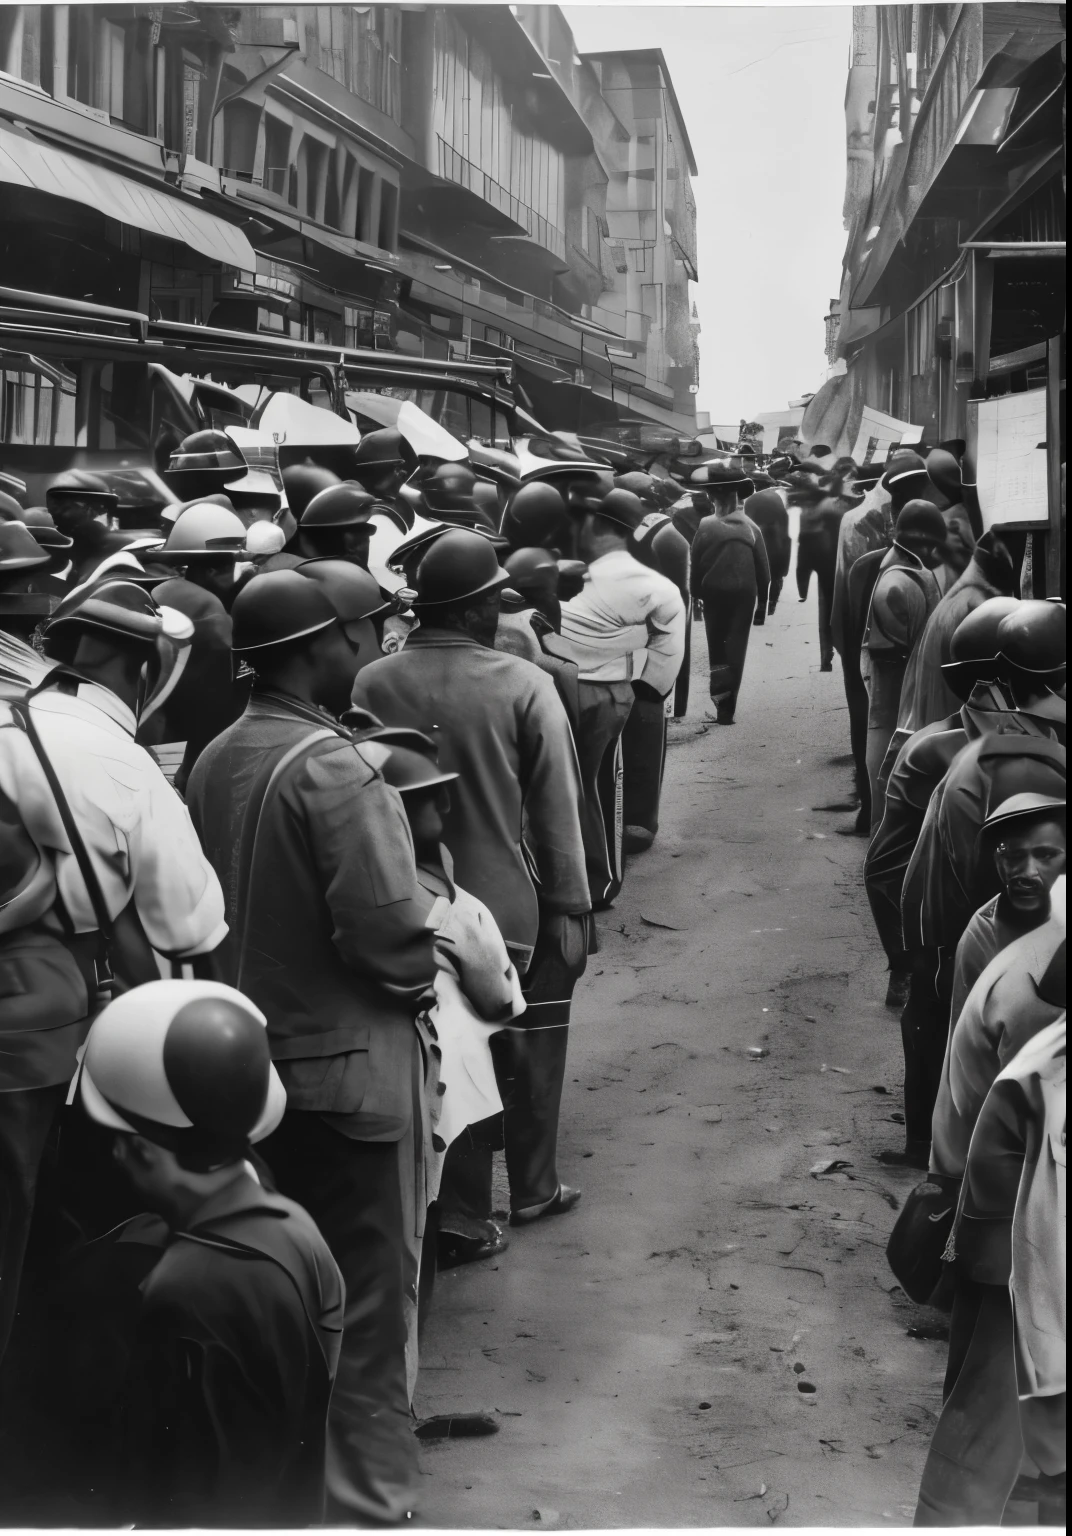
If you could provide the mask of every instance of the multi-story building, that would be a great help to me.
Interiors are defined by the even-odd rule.
[[[995,0],[991,4],[855,6],[846,105],[848,169],[844,212],[848,237],[839,307],[836,355],[845,365],[844,377],[829,379],[810,405],[804,434],[852,452],[865,405],[912,425],[931,443],[966,438],[969,403],[1044,386],[1054,390],[1054,422],[1064,374],[1064,10],[1048,4],[1008,4]],[[1055,475],[1064,456],[1056,430],[1049,448]]]
[[[184,320],[441,357],[513,354],[521,387],[550,426],[580,427],[637,417],[680,433],[694,431],[698,324],[687,287],[696,276],[693,156],[665,62],[658,51],[581,57],[556,6],[328,7],[173,5],[15,6],[0,8],[0,282]],[[453,426],[479,436],[483,424],[470,418]]]

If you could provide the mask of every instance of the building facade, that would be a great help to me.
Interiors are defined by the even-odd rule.
[[[856,6],[846,98],[847,172],[844,213],[847,238],[840,298],[827,317],[827,340],[844,376],[830,377],[809,406],[804,435],[852,453],[865,405],[916,427],[928,443],[967,439],[971,403],[1044,387],[1054,391],[1054,421],[1063,410],[1065,252],[1063,111],[1065,70],[1063,8],[1046,4],[992,2],[987,4]],[[1062,426],[1049,446],[1055,481],[1064,452]]]
[[[699,327],[688,285],[697,278],[692,150],[665,62],[658,51],[580,56],[561,11],[553,6],[330,7],[175,5],[9,6],[0,9],[0,284],[138,310],[161,318],[444,358],[512,355],[521,390],[548,427],[576,429],[643,421],[680,435],[694,433]],[[453,427],[479,437],[482,423],[469,420]]]

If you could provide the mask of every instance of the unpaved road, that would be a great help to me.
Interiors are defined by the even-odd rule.
[[[874,1153],[902,1143],[897,1016],[883,1006],[885,975],[859,875],[863,851],[848,811],[822,809],[848,801],[847,718],[839,673],[820,675],[814,599],[802,607],[792,595],[753,637],[737,726],[707,729],[703,624],[695,625],[692,703],[669,751],[661,832],[652,851],[632,861],[620,901],[599,919],[601,944],[576,995],[560,1147],[560,1172],[584,1191],[576,1211],[516,1233],[501,1260],[441,1274],[422,1363],[417,1410],[494,1409],[502,1427],[494,1438],[426,1447],[423,1524],[529,1529],[639,1526],[908,1525],[939,1398],[945,1346],[907,1336],[907,1327],[940,1321],[897,1291],[883,1254],[896,1207],[919,1176],[882,1167]],[[837,1158],[851,1166],[816,1178],[812,1166]]]

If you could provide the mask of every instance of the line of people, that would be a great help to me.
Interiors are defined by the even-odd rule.
[[[857,829],[868,836],[863,879],[889,971],[886,1005],[899,1010],[904,1058],[904,1148],[880,1150],[879,1161],[926,1172],[900,1212],[889,1242],[889,1262],[910,1298],[949,1313],[949,1356],[942,1403],[922,1478],[916,1525],[998,1524],[1014,1491],[1037,1502],[1040,1524],[1065,1523],[1065,901],[1065,605],[1018,596],[1019,574],[1005,541],[980,526],[970,487],[962,486],[955,456],[946,450],[894,452],[885,467],[854,477],[867,494],[840,517],[832,575],[832,638],[842,656],[861,806]]]
[[[464,465],[414,465],[397,432],[365,436],[346,480],[312,462],[284,470],[284,491],[246,466],[225,433],[201,432],[175,449],[169,479],[187,498],[139,538],[114,527],[114,493],[85,470],[60,478],[42,509],[0,508],[0,972],[6,984],[0,1028],[0,1476],[9,1510],[73,1523],[240,1524],[399,1523],[417,1508],[417,1439],[497,1429],[489,1414],[462,1410],[443,1421],[414,1418],[420,1337],[438,1268],[501,1254],[510,1239],[493,1212],[492,1154],[505,1150],[511,1229],[570,1212],[581,1195],[560,1173],[556,1149],[573,991],[597,943],[592,914],[613,902],[624,877],[622,849],[642,850],[656,834],[667,716],[682,708],[690,594],[701,591],[708,632],[731,636],[738,621],[727,583],[690,582],[689,489],[657,487],[649,475],[582,475],[563,489],[536,481],[503,498]],[[697,493],[699,547],[737,541],[737,470],[730,505]],[[181,753],[171,785],[153,752],[178,741]]]

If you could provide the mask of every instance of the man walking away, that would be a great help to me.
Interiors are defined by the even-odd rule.
[[[702,600],[709,655],[710,691],[718,724],[733,725],[746,657],[750,627],[764,624],[771,578],[762,534],[738,505],[739,495],[750,493],[751,481],[742,480],[738,472],[714,464],[708,467],[708,492],[714,511],[700,522],[693,541],[690,583],[693,597]]]

